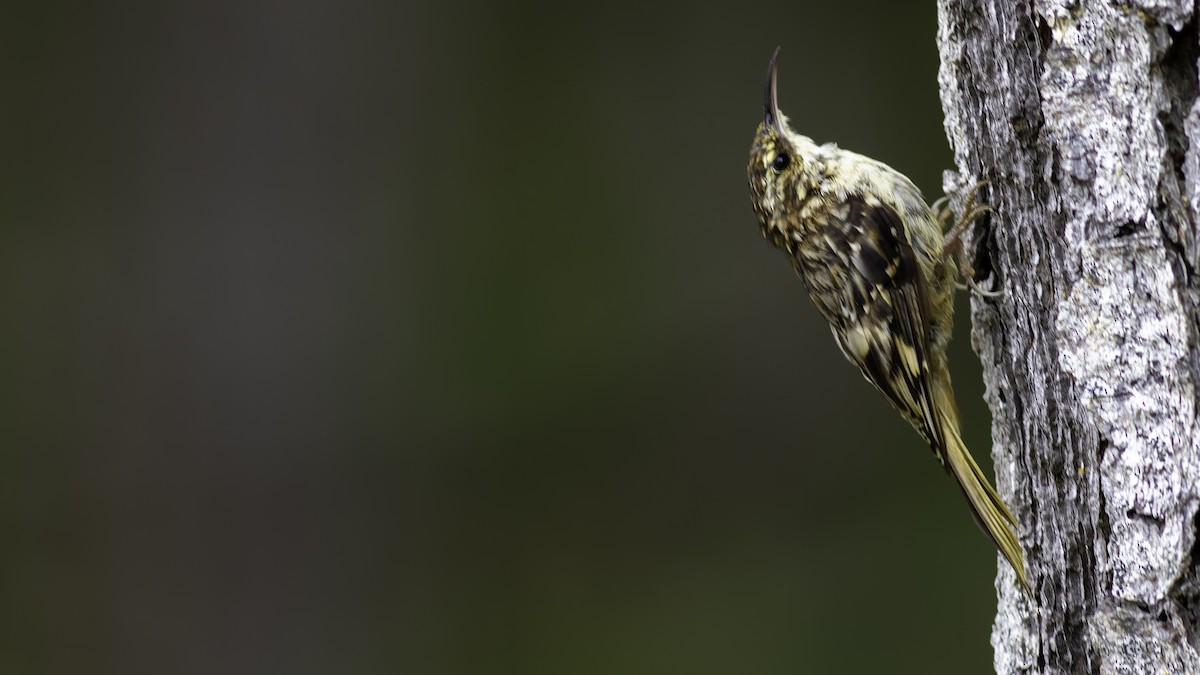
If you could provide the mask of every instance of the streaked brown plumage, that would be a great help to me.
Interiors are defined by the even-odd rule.
[[[1021,546],[1013,532],[1014,518],[964,446],[945,353],[951,337],[956,271],[945,253],[942,225],[910,180],[887,165],[829,144],[819,146],[791,130],[778,108],[776,92],[776,51],[771,61],[762,122],[757,129],[749,157],[748,178],[753,207],[765,237],[784,252],[807,287],[814,306],[827,321],[842,352],[929,443],[939,461],[958,482],[976,520],[1012,566],[1022,587],[1028,591]]]

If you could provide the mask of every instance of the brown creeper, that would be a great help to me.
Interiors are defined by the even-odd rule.
[[[765,238],[784,252],[808,289],[812,303],[829,324],[840,350],[919,432],[963,492],[975,518],[1016,572],[1019,582],[1028,591],[1021,546],[1013,532],[1014,518],[967,450],[962,437],[945,353],[951,336],[956,271],[946,255],[958,242],[944,239],[940,222],[910,179],[882,163],[828,144],[819,146],[791,129],[778,107],[776,81],[777,49],[770,62],[762,123],[758,126],[749,155],[748,178],[754,209]],[[968,206],[963,216],[968,222],[985,209]],[[952,238],[961,230],[962,218],[952,231]]]

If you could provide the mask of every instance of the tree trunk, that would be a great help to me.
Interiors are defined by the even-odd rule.
[[[951,195],[982,179],[991,181],[986,196],[998,213],[974,232],[979,279],[1004,293],[998,298],[972,297],[973,343],[983,363],[999,489],[1017,517],[1034,597],[1023,595],[1006,565],[1000,565],[998,613],[992,637],[998,673],[1200,673],[1200,577],[1194,552],[1200,459],[1196,384],[1200,369],[1196,223],[1200,221],[1200,106],[1196,102],[1198,45],[1193,3],[1175,0],[1078,1],[939,0],[940,87],[947,131],[958,168],[944,180]]]

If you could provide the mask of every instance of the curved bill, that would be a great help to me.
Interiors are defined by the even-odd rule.
[[[778,106],[777,89],[777,67],[780,48],[776,47],[770,59],[764,96],[764,121],[775,128],[777,132],[782,133],[782,121]]]

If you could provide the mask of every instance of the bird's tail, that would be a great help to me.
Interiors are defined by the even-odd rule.
[[[942,419],[945,440],[944,457],[948,471],[954,476],[969,504],[976,522],[990,537],[999,551],[1004,556],[1015,571],[1021,585],[1027,593],[1032,593],[1025,574],[1023,553],[1020,543],[1013,531],[1015,519],[998,494],[981,471],[962,440],[957,426],[943,414]]]

